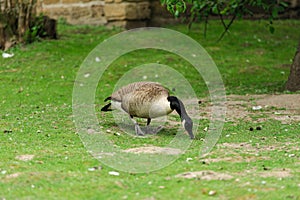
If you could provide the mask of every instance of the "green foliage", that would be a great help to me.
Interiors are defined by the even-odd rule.
[[[209,15],[218,15],[224,27],[224,31],[220,38],[221,40],[224,35],[229,29],[231,25],[236,18],[240,18],[247,15],[253,15],[253,8],[257,8],[262,9],[269,18],[269,29],[272,34],[275,30],[272,21],[278,17],[278,13],[284,11],[284,9],[287,5],[285,2],[281,1],[252,0],[220,0],[216,1],[206,0],[161,0],[162,3],[166,5],[168,10],[177,17],[182,13],[189,12],[190,16],[190,23],[194,22],[195,19],[201,20],[205,19],[206,24]],[[226,24],[224,20],[225,15],[227,17],[231,17],[231,20]],[[190,10],[187,11],[187,5],[191,6]]]
[[[29,26],[29,27],[26,31],[24,35],[24,43],[28,44],[41,39],[47,36],[47,32],[46,34],[44,27],[45,26],[44,19],[45,16],[43,15],[42,15],[35,17],[35,20],[32,20],[32,21]]]

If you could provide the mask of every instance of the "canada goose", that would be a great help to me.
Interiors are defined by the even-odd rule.
[[[115,108],[128,113],[135,126],[135,131],[137,135],[145,135],[141,129],[138,124],[132,117],[147,118],[147,126],[146,133],[148,132],[148,128],[152,118],[168,115],[170,113],[174,110],[179,114],[183,126],[188,133],[191,139],[195,139],[192,131],[193,123],[190,117],[189,117],[181,100],[174,96],[169,96],[169,91],[158,83],[152,82],[135,82],[122,87],[116,91],[109,97],[107,97],[104,101],[112,100],[111,102],[102,108],[101,111],[111,111],[111,108]],[[159,126],[158,130],[162,129]]]

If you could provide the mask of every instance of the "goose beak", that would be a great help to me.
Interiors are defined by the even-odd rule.
[[[191,139],[194,139],[195,137],[192,131],[193,130],[189,131],[188,132],[188,133]]]

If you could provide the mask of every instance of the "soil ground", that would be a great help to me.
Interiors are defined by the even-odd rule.
[[[278,95],[247,95],[243,96],[239,95],[231,95],[227,96],[226,107],[227,107],[226,118],[226,122],[236,122],[248,120],[254,122],[263,122],[267,120],[278,120],[285,124],[296,122],[300,122],[300,94],[282,94]],[[288,152],[292,150],[300,150],[298,145],[287,143],[282,144],[279,146],[275,144],[266,146],[254,146],[246,142],[241,143],[227,143],[217,144],[215,150],[207,155],[207,157],[202,159],[202,162],[206,163],[219,162],[256,162],[258,159],[269,160],[270,158],[266,156],[257,156],[260,151],[272,151],[276,149]],[[186,172],[182,174],[179,174],[175,177],[188,178],[196,178],[207,180],[216,180],[229,179],[234,178],[229,174],[222,174],[212,171],[198,171],[194,172]],[[160,153],[174,155],[184,153],[178,149],[167,148],[152,146],[148,146],[146,147],[142,147],[127,149],[126,152],[139,153]],[[290,169],[274,169],[263,172],[257,174],[257,176],[266,177],[271,177],[269,176],[280,178],[291,176]],[[202,115],[201,118],[205,119],[209,118],[210,103],[204,100],[200,107]],[[252,174],[256,169],[243,172],[240,175]],[[220,155],[216,158],[210,158],[214,154]],[[242,156],[237,152],[242,152],[248,156]]]

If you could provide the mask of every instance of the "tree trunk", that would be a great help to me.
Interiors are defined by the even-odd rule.
[[[0,15],[0,50],[6,50],[15,44],[16,44],[16,38],[14,34],[14,29],[13,24],[15,24],[16,20],[11,16],[6,16],[2,15],[1,17]]]
[[[290,91],[295,91],[300,90],[300,42],[299,42],[296,53],[294,57],[290,72],[290,74],[288,80],[286,84],[286,89]]]
[[[27,21],[26,17],[27,9],[26,11],[27,6],[26,5],[23,1],[24,0],[19,0],[18,5],[19,12],[18,21],[18,38],[20,42],[23,42],[23,37],[27,28],[26,25],[26,19]]]

